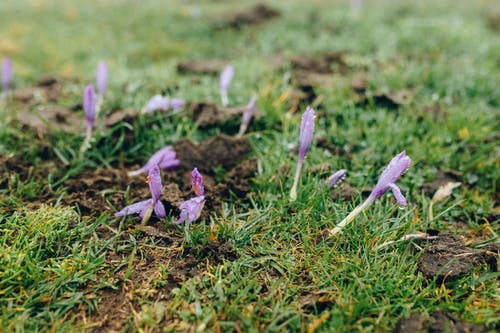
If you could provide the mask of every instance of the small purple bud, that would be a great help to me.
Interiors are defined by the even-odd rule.
[[[256,110],[256,106],[257,96],[253,95],[245,108],[244,113],[243,111],[242,119],[239,131],[239,135],[243,135],[247,129],[254,114]]]
[[[299,160],[302,161],[304,160],[313,140],[315,111],[309,105],[306,110],[302,116],[302,120],[301,124],[299,142]]]
[[[234,67],[231,65],[227,65],[223,70],[221,73],[220,78],[219,87],[222,103],[225,107],[228,103],[228,97],[227,92],[232,79],[234,74]]]
[[[182,108],[185,104],[185,100],[181,98],[172,98],[171,100],[170,98],[170,103],[169,107],[172,109],[177,109]]]
[[[177,167],[180,165],[180,161],[176,158],[176,154],[171,146],[166,146],[154,153],[145,165],[141,168],[137,170],[128,173],[129,176],[136,176],[144,172],[148,172],[153,166],[159,166],[160,169],[169,169]]]
[[[329,188],[333,188],[338,185],[342,182],[346,175],[346,170],[344,169],[340,169],[342,170],[339,170],[329,177],[328,184]]]
[[[95,121],[96,111],[96,97],[93,86],[92,85],[88,85],[85,90],[84,93],[83,105],[84,113],[87,123],[87,127],[91,129],[93,126]]]
[[[6,57],[3,59],[2,68],[2,82],[3,90],[6,91],[10,89],[10,87],[12,79],[12,63],[10,59],[11,58]]]
[[[176,224],[180,224],[184,221],[187,225],[191,223],[198,218],[200,214],[205,202],[205,198],[201,195],[202,196],[197,196],[182,203],[179,207],[181,211],[179,219],[172,223]]]
[[[391,160],[388,166],[385,168],[380,177],[370,196],[373,201],[380,197],[390,188],[399,204],[406,206],[406,201],[401,192],[399,188],[395,183],[406,171],[409,167],[411,163],[411,159],[407,156],[405,150]]]
[[[152,98],[148,100],[144,108],[143,107],[143,112],[148,113],[148,112],[152,112],[156,110],[160,110],[167,111],[169,107],[170,103],[169,98],[158,94],[152,97]]]
[[[99,93],[102,97],[105,93],[107,84],[107,78],[108,80],[107,73],[107,67],[104,61],[100,61],[97,68],[96,77],[96,85]]]
[[[160,170],[158,166],[153,166],[149,171],[147,179],[149,184],[150,189],[152,196],[152,198],[155,203],[160,199],[162,191],[162,184],[161,179]]]
[[[194,168],[192,172],[192,186],[193,190],[196,195],[196,196],[200,196],[204,195],[204,188],[202,175],[199,172],[197,168]]]

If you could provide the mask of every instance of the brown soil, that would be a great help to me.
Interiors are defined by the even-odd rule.
[[[396,90],[388,93],[382,94],[377,93],[369,95],[362,96],[360,100],[356,104],[359,106],[367,106],[372,104],[377,107],[386,108],[392,110],[397,110],[400,106],[408,104],[411,100],[413,95],[412,91],[408,89],[403,89],[399,90]]]
[[[462,322],[456,317],[442,310],[437,310],[429,314],[425,313],[421,314],[415,314],[407,318],[401,318],[398,322],[396,327],[394,330],[395,333],[420,332],[445,333],[443,332],[462,333],[476,333],[487,332],[486,328],[475,324]]]
[[[226,125],[228,123],[233,123],[234,131],[238,130],[242,115],[245,110],[245,106],[231,107],[224,107],[209,103],[201,102],[199,103],[191,103],[188,107],[191,111],[193,120],[201,129]]]
[[[338,146],[331,142],[325,137],[319,137],[316,141],[316,145],[317,147],[325,149],[329,151],[332,155],[345,157],[349,159],[353,158],[352,157],[352,154],[342,147]]]
[[[364,72],[361,72],[354,74],[351,80],[351,87],[356,93],[363,94],[366,92],[368,85],[367,74]]]
[[[366,197],[370,194],[372,189],[368,187],[363,188],[359,189],[352,186],[347,183],[342,183],[338,186],[337,186],[331,190],[330,195],[331,200],[336,201],[340,200],[343,201],[351,201],[357,199],[361,195],[362,197]]]
[[[112,127],[122,122],[126,122],[132,124],[135,122],[138,117],[138,111],[133,108],[127,108],[125,109],[117,110],[112,113],[105,118],[103,122],[105,127]]]
[[[68,133],[83,133],[84,123],[83,115],[78,114],[64,107],[59,106],[46,105],[40,108],[30,110],[22,109],[17,113],[17,122],[21,127],[35,132],[38,137],[41,138],[46,136],[53,131],[60,131]]]
[[[28,87],[16,90],[13,92],[13,96],[14,100],[23,103],[35,102],[40,101],[56,102],[63,97],[63,88],[64,82],[60,79],[55,77],[49,76],[43,76],[37,80],[34,87]]]
[[[500,249],[494,246],[487,250],[483,250],[471,249],[464,246],[462,238],[449,234],[442,233],[438,235],[437,239],[431,241],[418,261],[418,270],[428,279],[435,279],[439,283],[451,281],[461,277],[470,273],[472,268],[479,265],[486,264],[493,272],[497,272],[497,261],[496,254]]]
[[[323,54],[307,56],[305,55],[294,57],[291,62],[292,68],[298,70],[316,73],[326,74],[330,74],[336,72],[343,74],[348,73],[350,69],[345,60],[346,52],[328,52]]]
[[[182,62],[177,65],[177,69],[178,73],[185,74],[196,74],[205,75],[203,74],[212,75],[219,75],[222,70],[227,63],[226,61],[219,59],[202,59],[198,60],[193,60]]]
[[[225,15],[220,21],[217,25],[218,28],[224,28],[229,27],[233,28],[238,29],[246,25],[252,25],[261,24],[281,15],[279,11],[264,4],[256,4],[256,5],[248,9],[238,12]]]
[[[329,309],[335,304],[335,300],[329,293],[322,291],[314,291],[301,296],[298,302],[300,307],[304,313],[308,314],[312,313],[317,314]]]

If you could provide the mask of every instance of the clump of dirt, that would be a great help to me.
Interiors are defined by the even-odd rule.
[[[463,243],[461,238],[450,234],[442,233],[435,239],[430,241],[430,245],[426,247],[423,254],[418,261],[418,270],[428,279],[436,279],[438,283],[455,280],[465,275],[470,274],[472,267],[484,264],[488,265],[491,270],[497,272],[497,262],[496,255],[500,250],[499,246],[486,250],[482,250],[467,248]]]
[[[386,93],[376,93],[369,95],[363,95],[356,105],[361,106],[367,106],[372,104],[377,107],[386,108],[390,110],[396,110],[400,108],[400,106],[409,104],[412,98],[413,94],[412,90],[406,89],[400,89],[402,90],[397,90]]]
[[[454,316],[442,310],[437,310],[429,314],[425,313],[421,314],[415,314],[407,318],[401,318],[398,322],[394,331],[395,333],[418,332],[431,332],[436,333],[440,332],[469,333],[480,333],[488,331],[485,327],[470,323],[466,323]]]
[[[62,106],[55,106],[48,105],[32,110],[21,110],[17,113],[16,118],[17,122],[22,128],[34,131],[39,138],[42,138],[46,136],[52,131],[60,131],[68,133],[83,133],[84,120],[83,117]]]
[[[326,137],[322,136],[323,137],[319,137],[316,141],[316,146],[320,148],[322,148],[329,151],[332,155],[345,157],[349,159],[353,158],[352,157],[352,154],[343,147],[339,146],[336,145],[327,139]]]
[[[222,71],[225,65],[227,65],[227,61],[220,59],[202,59],[198,60],[191,60],[182,62],[177,65],[177,72],[181,74],[218,75]]]
[[[178,158],[181,162],[181,167],[191,170],[196,166],[202,173],[214,175],[214,168],[221,166],[227,171],[243,161],[252,150],[250,143],[246,137],[233,137],[222,134],[219,134],[195,146],[190,140],[181,140],[174,144],[174,148]]]
[[[430,182],[425,184],[421,187],[421,191],[428,197],[432,197],[437,190],[442,186],[450,182],[462,182],[462,176],[461,172],[455,170],[447,169],[449,170],[444,170],[437,173],[434,179]]]
[[[246,10],[226,15],[217,25],[218,27],[223,28],[229,27],[233,28],[238,29],[246,25],[255,25],[264,23],[272,19],[281,15],[281,14],[278,10],[268,6],[264,4],[256,4],[256,5]]]
[[[188,107],[189,111],[191,109],[193,121],[202,129],[216,126],[220,126],[231,122],[235,124],[235,129],[239,128],[239,124],[241,120],[242,115],[245,110],[245,106],[233,107],[225,107],[219,106],[215,104],[209,103],[202,102],[198,103],[191,103]]]
[[[356,93],[360,94],[364,94],[366,91],[368,87],[368,83],[367,74],[364,72],[359,72],[355,74],[354,74],[351,80],[351,87]]]
[[[315,55],[303,55],[295,57],[291,60],[292,69],[304,71],[311,73],[331,74],[335,72],[345,74],[349,72],[350,68],[347,64],[345,60],[346,52],[326,52],[326,53]]]
[[[126,109],[117,110],[113,112],[106,117],[105,118],[103,122],[105,127],[109,128],[119,124],[123,122],[126,122],[132,124],[137,120],[139,114],[138,113],[134,108],[124,108]]]
[[[13,93],[13,97],[15,101],[23,103],[28,103],[32,102],[43,101],[56,102],[63,97],[63,88],[64,82],[60,79],[55,77],[49,76],[44,76],[39,78],[33,87],[27,87],[20,89],[15,90]]]
[[[322,291],[314,291],[301,296],[298,303],[303,312],[309,314],[313,313],[315,314],[319,314],[324,311],[329,309],[336,303],[329,293]]]

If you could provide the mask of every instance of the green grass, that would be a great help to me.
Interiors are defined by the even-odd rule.
[[[58,103],[69,107],[80,102],[84,86],[94,81],[95,68],[100,58],[108,62],[110,79],[104,110],[132,107],[139,110],[150,96],[172,86],[176,95],[194,101],[219,101],[217,77],[202,77],[199,84],[193,84],[190,77],[177,74],[175,64],[184,59],[223,58],[235,65],[235,75],[229,94],[232,105],[245,104],[253,93],[259,94],[260,129],[249,134],[259,166],[251,201],[243,207],[228,202],[224,212],[192,226],[192,239],[199,244],[207,244],[212,224],[218,227],[220,241],[232,241],[240,258],[213,265],[169,292],[168,301],[148,298],[145,291],[133,295],[133,307],[123,325],[132,331],[302,331],[318,323],[317,331],[390,331],[401,316],[443,308],[467,321],[481,324],[493,331],[500,327],[498,273],[480,269],[444,286],[415,273],[419,251],[412,243],[401,243],[376,251],[375,246],[416,231],[454,229],[458,222],[465,222],[465,231],[498,243],[498,221],[483,222],[495,205],[500,169],[498,144],[499,112],[499,34],[488,29],[485,14],[494,1],[420,1],[377,1],[357,16],[350,14],[347,1],[269,1],[282,12],[282,16],[265,24],[236,30],[216,30],[216,16],[250,2],[217,2],[145,1],[139,6],[134,2],[88,1],[84,4],[55,1],[3,1],[0,6],[0,53],[13,59],[16,88],[28,87],[41,75],[52,74],[73,80],[65,88],[67,97]],[[75,207],[39,205],[46,192],[64,196],[63,177],[77,177],[86,168],[117,166],[118,162],[145,161],[155,150],[185,137],[199,142],[218,133],[218,129],[202,131],[185,115],[154,114],[139,118],[134,128],[136,135],[126,151],[118,137],[124,133],[122,126],[98,134],[99,145],[88,151],[84,160],[73,160],[81,142],[80,134],[54,133],[42,143],[32,132],[20,130],[10,120],[20,105],[10,101],[0,107],[0,155],[21,157],[22,162],[36,167],[27,175],[0,168],[7,176],[0,189],[0,331],[78,331],[91,322],[82,323],[82,314],[94,319],[100,298],[97,290],[126,288],[110,278],[115,273],[109,264],[109,250],[122,255],[119,266],[128,267],[125,285],[134,287],[132,260],[162,245],[136,236],[134,217],[121,222],[106,213],[95,219],[82,219]],[[371,106],[357,107],[348,77],[334,76],[331,84],[319,89],[323,103],[317,109],[316,134],[351,152],[351,157],[334,155],[312,146],[305,163],[296,203],[287,200],[295,168],[300,116],[288,113],[288,102],[280,103],[280,98],[290,87],[285,81],[288,70],[273,70],[269,60],[277,54],[288,56],[334,50],[348,50],[347,61],[356,71],[367,70],[369,92],[386,92],[404,88],[413,91],[411,101],[396,111]],[[399,182],[410,206],[399,210],[386,195],[349,225],[338,238],[319,241],[321,234],[341,220],[363,199],[359,197],[350,202],[330,200],[324,177],[308,172],[309,167],[326,162],[334,170],[346,168],[351,186],[373,186],[383,167],[403,148],[413,160],[411,168]],[[435,221],[427,220],[428,198],[420,192],[421,185],[432,180],[444,168],[461,171],[464,181],[449,200],[435,205]],[[162,262],[149,284],[160,289],[167,281],[173,262]],[[312,295],[322,295],[331,301],[325,308],[304,309],[303,302]],[[44,165],[44,148],[57,167],[44,178],[36,170]],[[106,241],[95,234],[96,227],[109,229],[113,236]],[[435,118],[426,108],[437,104],[445,115]],[[182,228],[165,227],[169,233],[182,236]],[[190,17],[189,11],[198,7],[201,17]],[[57,154],[72,162],[64,167]]]

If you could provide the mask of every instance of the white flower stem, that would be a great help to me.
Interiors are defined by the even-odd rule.
[[[144,226],[148,222],[151,217],[154,208],[154,204],[152,200],[146,211],[141,221],[141,224],[139,225]]]
[[[221,90],[221,100],[222,104],[224,107],[228,105],[229,103],[228,98],[227,91],[223,90]]]
[[[188,244],[189,243],[191,242],[191,239],[189,231],[189,223],[188,223],[185,221],[184,220],[184,224],[185,240]]]
[[[333,228],[330,232],[330,236],[336,235],[337,234],[341,232],[342,228],[346,226],[349,223],[366,208],[373,203],[374,200],[370,197],[368,197],[361,205],[357,206],[354,210],[350,212],[346,218],[345,218]]]
[[[92,138],[92,127],[88,126],[87,126],[85,138],[80,148],[80,157],[82,157],[85,152],[90,146],[90,142]]]
[[[130,177],[134,177],[139,175],[143,173],[145,171],[142,168],[137,170],[127,172],[127,176]]]
[[[429,204],[428,211],[428,217],[429,221],[432,221],[433,219],[433,203],[434,203],[432,199]]]
[[[299,159],[297,164],[296,173],[295,173],[293,185],[290,192],[290,199],[292,202],[296,200],[297,198],[297,192],[298,182],[300,177],[301,167],[302,169],[303,160]]]

